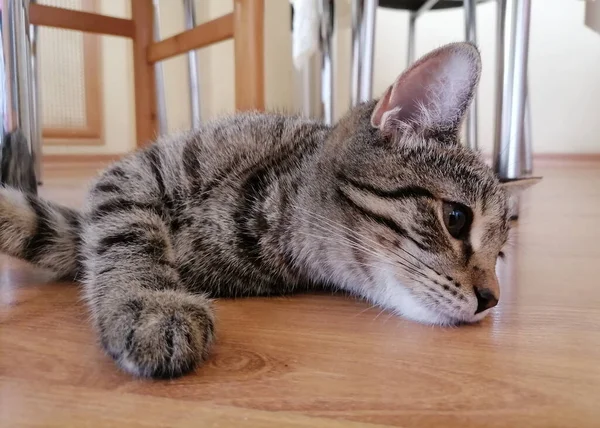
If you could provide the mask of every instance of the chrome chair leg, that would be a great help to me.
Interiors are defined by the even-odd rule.
[[[410,12],[409,19],[409,30],[408,39],[407,62],[407,67],[411,65],[414,62],[416,53],[416,22],[417,18],[424,14],[436,5],[440,0],[427,0],[419,9],[413,12]]]
[[[334,0],[320,0],[320,39],[320,50],[322,58],[321,69],[321,98],[323,117],[324,122],[329,125],[333,124],[334,104],[334,89],[333,66],[332,44],[334,13]]]
[[[497,79],[498,97],[496,131],[494,149],[494,168],[501,179],[519,178],[522,172],[521,161],[521,148],[524,143],[524,128],[526,92],[529,31],[531,0],[498,0],[498,20],[499,24],[498,33],[498,71]]]
[[[33,148],[34,158],[34,167],[38,186],[42,184],[42,143],[42,129],[41,106],[40,75],[38,56],[38,25],[30,25],[31,70],[31,92],[32,96],[31,105],[31,123],[32,135],[31,140]],[[30,4],[37,3],[38,0],[31,0]]]
[[[408,29],[408,36],[407,59],[407,67],[411,65],[415,58],[416,34],[416,20],[417,16],[415,13],[411,12],[409,16]]]
[[[187,53],[188,61],[188,70],[190,101],[190,113],[191,125],[193,129],[199,128],[201,124],[200,86],[199,78],[197,50],[192,50]],[[189,30],[196,26],[195,9],[195,4],[193,0],[183,0],[184,10],[185,28]]]
[[[533,151],[532,144],[533,146],[532,133],[531,106],[529,88],[529,82],[527,82],[526,93],[525,115],[525,119],[523,123],[524,129],[523,133],[524,137],[523,151],[523,159],[522,163],[523,167],[523,175],[531,175],[533,172]]]
[[[493,167],[500,180],[519,178],[523,175],[523,162],[525,147],[524,125],[526,110],[527,70],[531,0],[497,0],[498,7],[497,74],[497,96],[496,129],[493,156]],[[511,200],[511,217],[518,218],[520,209],[519,199]]]
[[[351,106],[355,106],[360,103],[370,100],[372,96],[373,67],[374,47],[375,21],[377,4],[377,0],[352,0],[352,49],[351,53],[352,57],[351,74]]]
[[[477,150],[478,146],[478,129],[477,122],[478,118],[477,95],[475,95],[470,106],[466,122],[466,145],[473,150]],[[465,24],[465,37],[466,41],[476,44],[477,42],[476,9],[476,0],[464,0]]]
[[[38,183],[36,175],[36,166],[40,156],[40,133],[37,107],[36,80],[34,74],[35,68],[35,59],[32,55],[31,37],[36,35],[32,33],[29,21],[29,0],[2,0],[0,9],[1,19],[0,31],[2,42],[0,46],[0,114],[2,121],[0,125],[0,183],[32,193],[37,193]]]

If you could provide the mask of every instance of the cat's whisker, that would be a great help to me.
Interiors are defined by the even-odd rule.
[[[365,309],[362,310],[353,316],[352,318],[355,318],[368,311],[378,306],[377,304],[372,304],[374,305],[371,305]]]
[[[386,258],[380,254],[373,252],[365,248],[355,246],[354,248],[364,251],[378,259],[383,259],[388,264],[399,265],[410,271],[414,274],[424,276],[422,277],[427,278],[427,276],[421,272],[416,270],[410,266],[405,265],[397,261],[391,260]],[[375,265],[362,262],[345,260],[329,260],[333,262],[338,262],[365,266],[374,268],[378,270],[385,270],[387,266],[383,261],[379,260],[382,265]],[[307,233],[301,233],[304,235],[319,239],[328,240],[332,242],[340,242],[332,237],[321,236]],[[351,246],[355,245],[351,242],[347,242]]]
[[[444,295],[441,290],[437,290],[429,284],[425,283],[418,279],[414,278],[413,279],[413,280],[421,285],[422,285],[428,290],[434,293],[436,293],[440,295],[440,296],[444,296]]]
[[[300,231],[300,234],[316,238],[328,240],[334,242],[339,242],[340,240],[346,243],[353,248],[362,250],[371,255],[379,259],[382,259],[390,263],[394,262],[383,254],[379,253],[374,249],[368,247],[356,242],[350,240],[345,237],[346,236],[333,234],[334,236],[330,236],[318,235]],[[324,230],[323,228],[322,232],[331,232],[328,230]]]
[[[328,224],[331,228],[336,228],[340,231],[352,234],[354,236],[370,242],[376,246],[385,249],[380,243],[373,240],[367,237],[362,236],[357,234],[357,232],[347,227],[325,217],[304,208],[300,207],[295,207],[298,209],[313,217],[315,219],[323,222]],[[428,265],[411,253],[405,249],[400,247],[401,248],[396,248],[415,259],[419,263],[436,273],[437,273],[435,269]],[[410,261],[404,258],[396,252],[392,253],[403,260],[407,263],[413,264],[415,268],[420,269],[421,267]],[[328,228],[323,227],[324,229],[329,230]]]
[[[353,236],[363,238],[354,231],[344,226],[335,223],[329,222],[329,220],[324,218],[314,217],[318,220],[329,224],[330,227],[334,229],[338,229],[338,237],[346,239],[346,242],[352,242],[344,235],[340,232],[344,232],[352,233]],[[417,270],[421,269],[421,267],[410,261],[406,259],[400,255],[392,251],[394,255],[402,260],[406,263],[413,266]],[[385,251],[390,251],[379,243],[368,238],[364,238],[365,240],[369,241],[377,247]],[[327,232],[331,232],[330,228],[320,224],[316,223],[311,223],[311,225],[318,227]],[[317,216],[316,214],[312,213],[307,210],[305,210],[309,215]],[[433,269],[424,264],[428,268],[435,272]]]
[[[412,265],[407,265],[397,261],[398,260],[392,260],[387,258],[383,255],[373,250],[356,243],[349,240],[343,236],[339,236],[339,239],[344,240],[350,246],[357,249],[362,250],[376,258],[385,260],[387,263],[399,265],[410,271],[415,274],[423,276],[424,278],[428,278],[425,274],[411,266]],[[311,234],[304,232],[300,232],[301,234],[315,238],[320,239],[328,240],[334,242],[339,242],[339,240],[332,237],[323,236]]]
[[[373,322],[375,322],[383,312],[387,311],[385,310],[387,309],[383,308],[381,310],[375,317],[372,321]]]
[[[390,312],[390,313],[383,323],[384,324],[388,322],[395,314],[392,312]]]
[[[465,296],[464,292],[459,289],[455,288],[451,288],[456,292],[455,296],[452,291],[451,293],[453,297],[459,295],[464,297]],[[427,277],[427,279],[431,281],[431,284],[440,285],[442,286],[443,290],[444,291],[448,291],[443,285],[438,283],[437,281],[433,281],[432,279]],[[430,289],[435,290],[441,293],[443,291],[439,290],[436,290],[432,285],[428,284],[422,284],[425,285]],[[416,278],[413,280],[418,281]]]
[[[333,260],[331,261],[337,262],[344,263],[350,266],[362,266],[369,267],[373,268],[377,270],[384,270],[388,271],[387,266],[379,266],[372,264],[355,261],[349,260],[342,260],[336,259],[338,260]],[[399,275],[399,277],[407,281],[411,281],[408,277],[401,275]],[[414,272],[417,273],[418,275],[418,272]]]
[[[438,306],[442,306],[446,311],[451,313],[455,312],[455,308],[454,308],[447,302],[436,297],[435,298],[439,303],[433,302],[433,296],[428,293],[432,292],[436,292],[441,293],[441,290],[437,290],[430,285],[427,284],[421,280],[414,278],[403,277],[407,281],[413,281],[425,287],[428,291],[423,292],[432,298],[427,300],[425,299],[419,298],[420,302],[430,309],[439,310]],[[341,262],[352,264],[368,266],[369,267],[377,267],[374,265],[365,263],[343,260],[338,260]],[[360,312],[357,316],[366,311],[378,305],[374,305]],[[451,299],[451,296],[442,295],[449,299]],[[455,300],[456,304],[460,304],[459,300]],[[386,320],[384,323],[388,321]]]
[[[427,290],[422,293],[426,295],[431,299],[426,303],[434,309],[436,304],[445,308],[446,312],[452,314],[456,312],[456,308],[452,304],[447,301],[443,299],[439,299],[438,296],[432,296]],[[453,300],[445,295],[441,295],[451,301]],[[455,304],[462,306],[460,302],[456,301]],[[428,287],[424,284],[423,284],[426,288],[432,291],[434,291]],[[437,301],[434,305],[434,300]],[[424,302],[423,298],[421,301]]]
[[[363,251],[377,258],[382,259],[390,263],[394,262],[383,255],[378,253],[374,250],[360,245],[348,240],[341,236],[336,237],[332,236],[326,236],[308,233],[306,232],[298,232],[299,234],[310,237],[320,239],[327,240],[333,242],[339,242],[345,240],[345,244],[346,243],[352,248],[358,249]]]
[[[357,238],[360,238],[368,241],[372,244],[378,247],[382,247],[380,243],[367,237],[362,236],[358,234],[350,228],[321,215],[311,211],[305,208],[297,206],[296,208],[301,211],[303,211],[307,214],[313,217],[313,220],[317,220],[327,224],[329,226],[340,232],[348,233]],[[331,230],[325,226],[321,224],[315,223],[309,223],[322,228],[325,230]]]
[[[453,314],[457,311],[444,302],[438,300],[434,301],[431,295],[429,299],[425,299],[421,296],[417,296],[419,302],[426,308],[432,311],[436,314],[438,321],[442,314],[440,310],[441,306],[444,310],[444,314]]]
[[[348,227],[344,225],[338,223],[330,219],[319,214],[302,207],[296,207],[301,210],[317,219],[326,223],[333,227],[336,227],[346,232],[350,233],[354,236],[367,240],[376,245],[381,247],[380,243],[370,238],[359,235],[355,231]],[[401,247],[400,249],[410,256],[414,258],[417,262],[422,263],[429,268],[432,269],[432,268],[428,266],[411,253]]]
[[[347,265],[354,266],[360,266],[369,267],[373,268],[377,270],[385,270],[385,266],[378,265],[374,264],[361,262],[353,260],[331,259],[330,261],[338,263],[343,263]]]

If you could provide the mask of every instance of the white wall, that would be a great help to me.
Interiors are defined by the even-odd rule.
[[[600,36],[584,26],[584,0],[533,0],[530,52],[530,73],[534,150],[539,153],[559,152],[568,153],[600,152]],[[43,152],[64,153],[86,152],[119,153],[131,150],[135,145],[134,141],[132,67],[130,42],[112,37],[103,37],[103,61],[105,132],[106,145],[99,147],[46,147]],[[268,109],[293,110],[294,93],[291,54],[289,0],[265,0],[265,45],[266,101]],[[234,111],[233,41],[226,41],[199,51],[203,114],[206,119]],[[377,15],[374,88],[374,95],[378,96],[406,66],[407,13],[379,8]],[[493,142],[495,46],[495,1],[490,1],[477,7],[479,43],[483,58],[483,74],[479,91],[479,115],[480,145],[484,151],[490,151]],[[463,13],[461,9],[429,12],[417,24],[417,54],[422,54],[442,44],[463,39]],[[336,116],[342,114],[349,106],[349,61],[350,51],[349,0],[336,0],[338,13],[336,28],[335,54]],[[169,122],[170,130],[190,127],[186,61],[184,55],[164,62]],[[181,1],[161,0],[162,38],[183,31]],[[232,11],[233,0],[197,0],[198,23]],[[129,17],[129,0],[102,0],[102,13]]]
[[[584,26],[584,14],[585,2],[578,0],[533,0],[531,29],[529,75],[531,98],[533,138],[534,150],[539,153],[571,153],[600,152],[600,36]],[[374,95],[379,96],[406,65],[407,12],[378,8],[375,58]],[[496,1],[491,1],[477,6],[478,31],[479,43],[483,59],[483,73],[479,89],[479,135],[480,145],[484,151],[489,152],[493,143],[495,88],[494,76],[495,66],[495,45]],[[421,55],[445,43],[464,39],[464,17],[462,9],[428,12],[417,22],[417,55]],[[347,105],[347,97],[340,95],[337,100],[342,107]],[[338,61],[345,60],[340,52]],[[349,43],[348,39],[340,42]]]

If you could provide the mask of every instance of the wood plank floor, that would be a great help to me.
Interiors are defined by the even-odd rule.
[[[192,375],[171,381],[140,381],[120,372],[98,347],[75,284],[46,283],[47,275],[15,260],[0,257],[0,427],[25,426],[64,427],[71,426],[320,427],[389,426],[416,427],[600,427],[600,163],[544,163],[536,168],[546,179],[524,197],[521,218],[505,263],[501,267],[502,298],[492,317],[478,325],[456,328],[432,328],[399,319],[361,302],[341,296],[299,296],[271,299],[223,300],[218,302],[218,343],[210,361]],[[43,195],[76,206],[83,196],[83,181],[93,173],[95,165],[54,165],[47,168]]]

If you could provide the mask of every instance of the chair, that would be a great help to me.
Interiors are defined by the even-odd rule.
[[[465,15],[465,40],[476,44],[476,19],[475,8],[477,3],[488,1],[486,0],[379,0],[378,7],[409,11],[407,66],[415,60],[416,24],[418,18],[428,11],[464,7]],[[356,17],[353,13],[353,52],[360,56],[362,52],[372,52],[374,48],[370,46],[360,46],[361,43],[373,45],[374,37],[368,37],[361,27],[369,25],[363,21],[368,18],[368,12],[365,7],[365,3],[372,7],[378,1],[374,0],[370,2],[354,1],[353,4]],[[355,59],[353,66],[358,69],[352,73],[357,78],[358,82],[353,81],[352,94],[352,101],[353,105],[371,98],[372,72],[372,65],[363,68]],[[477,150],[477,100],[473,99],[467,118],[466,144],[470,147]]]
[[[45,26],[128,38],[132,40],[133,50],[136,134],[137,145],[142,146],[156,137],[158,129],[158,110],[155,65],[166,59],[228,39],[233,39],[235,62],[235,103],[238,110],[264,110],[264,0],[234,0],[234,11],[163,40],[154,41],[154,0],[131,0],[131,19],[126,19],[38,4],[31,0],[0,0],[0,13],[8,28],[0,28],[2,43],[0,47],[0,69],[8,73],[0,83],[0,112],[3,122],[0,138],[0,151],[4,167],[0,174],[1,182],[33,192],[37,192],[37,183],[31,183],[31,177],[39,168],[41,133],[37,117],[34,33],[30,27]]]
[[[531,0],[496,0],[498,5],[497,20],[497,94],[496,135],[493,156],[493,167],[501,179],[517,178],[532,173],[531,132],[527,78],[527,64]],[[377,7],[400,9],[409,11],[408,55],[407,64],[414,62],[416,21],[426,11],[461,7],[465,7],[465,39],[476,44],[476,21],[475,8],[477,4],[488,0],[352,0],[352,76],[351,101],[353,105],[372,99],[372,87],[375,17],[375,11]],[[466,143],[470,147],[477,150],[477,103],[474,99],[467,117]]]
[[[440,10],[460,7],[464,7],[465,11],[465,21],[466,35],[465,40],[476,43],[476,23],[474,7],[479,3],[485,2],[489,0],[440,0],[434,1],[418,0],[379,0],[379,6],[383,8],[406,10],[410,12],[409,18],[408,55],[408,65],[414,61],[415,51],[415,36],[416,22],[419,17],[429,10]]]

